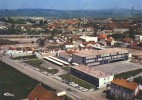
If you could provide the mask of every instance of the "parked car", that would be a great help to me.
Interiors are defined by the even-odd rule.
[[[46,75],[49,73],[45,71],[41,72]]]
[[[39,71],[41,70],[38,68],[34,68],[34,70]]]

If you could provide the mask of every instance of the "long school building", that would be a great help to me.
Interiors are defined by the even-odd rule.
[[[118,61],[127,60],[129,59],[129,54],[127,50],[123,50],[118,48],[108,48],[110,49],[98,50],[89,50],[77,51],[77,53],[73,53],[72,56],[73,63],[74,62],[79,64],[83,64],[89,66],[93,66],[98,65],[105,64]]]
[[[78,65],[76,66],[72,66],[70,69],[70,73],[75,76],[81,79],[86,81],[87,82],[88,82],[93,85],[99,88],[106,87],[107,85],[108,84],[112,81],[114,76],[110,74],[104,72],[88,66],[82,65]]]

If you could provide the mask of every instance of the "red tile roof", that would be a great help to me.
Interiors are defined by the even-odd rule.
[[[92,44],[93,45],[97,43],[93,41],[89,41],[91,42],[82,42],[83,45],[87,46],[88,44]]]
[[[47,90],[39,85],[38,84],[28,96],[29,99],[32,100],[36,100],[37,97],[37,100],[64,100],[60,97],[56,96],[56,94],[51,91]]]
[[[124,79],[114,79],[111,83],[115,84],[122,87],[129,89],[134,90],[138,87],[138,83],[131,81],[130,82]]]
[[[67,51],[66,53],[73,54],[74,53],[78,53],[75,51],[69,50],[71,51]]]
[[[97,37],[100,39],[104,39],[107,38],[107,34],[101,34]]]
[[[108,37],[107,40],[107,42],[110,42],[114,39],[112,37]]]

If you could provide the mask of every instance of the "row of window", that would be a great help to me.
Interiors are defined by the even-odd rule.
[[[90,57],[86,57],[86,59],[96,58],[98,56],[92,56]]]
[[[86,64],[89,66],[93,65],[97,65],[101,63],[99,62],[94,62],[96,63],[92,63]]]
[[[120,58],[126,56],[124,55],[119,55],[110,57],[99,58],[95,60],[95,59],[86,60],[86,63],[89,63],[99,61],[112,59]]]
[[[94,56],[88,57],[85,58],[87,59],[96,58],[97,56],[97,58],[111,56],[109,55],[114,56],[112,55],[117,56],[121,57],[120,53],[121,55],[122,53],[122,55],[126,53],[129,53],[125,51],[126,52],[117,53],[119,52],[116,53],[106,54]]]
[[[95,60],[96,59],[92,59],[86,60],[86,63],[98,61],[107,60],[115,58],[120,58],[126,56],[124,55],[118,55],[110,57],[99,58]]]

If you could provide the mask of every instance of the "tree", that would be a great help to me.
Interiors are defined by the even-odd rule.
[[[133,29],[130,29],[129,32],[129,38],[133,38],[134,40],[135,36],[135,35],[139,35],[139,33]]]
[[[44,20],[44,24],[47,24],[47,20]]]
[[[41,47],[45,46],[45,39],[39,38],[37,41],[39,47]]]
[[[39,23],[41,25],[45,24],[44,23],[43,20],[40,20]]]
[[[142,84],[142,77],[140,76],[136,78],[134,78],[134,81],[140,84]]]
[[[126,37],[125,34],[121,34],[117,33],[116,34],[112,34],[112,37],[116,40],[121,40]]]

